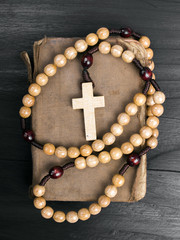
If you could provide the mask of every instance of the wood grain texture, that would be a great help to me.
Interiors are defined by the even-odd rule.
[[[0,185],[1,189],[0,202],[0,239],[6,240],[19,239],[23,235],[27,239],[51,239],[53,234],[53,239],[94,239],[98,240],[111,239],[135,240],[180,239],[180,216],[179,212],[180,202],[180,164],[179,160],[180,154],[180,110],[179,106],[180,100],[180,70],[179,66],[180,58],[180,1],[169,0],[161,1],[151,0],[144,1],[136,0],[94,1],[96,0],[85,1],[79,0],[75,1],[53,0],[28,0],[24,1],[16,0],[0,0],[0,49],[1,53],[0,64],[1,81],[0,90],[1,113],[0,120],[1,137],[0,160],[1,165],[0,172]],[[149,153],[148,164],[147,195],[143,200],[135,204],[115,203],[105,210],[97,217],[93,217],[85,223],[79,222],[74,225],[65,224],[59,225],[42,219],[38,210],[34,209],[27,195],[28,187],[31,182],[31,161],[30,146],[22,140],[18,115],[18,110],[21,104],[21,99],[27,88],[27,75],[24,65],[19,56],[20,51],[27,50],[32,55],[32,45],[35,40],[42,38],[46,35],[50,37],[67,37],[84,36],[102,26],[117,28],[124,26],[130,26],[138,32],[148,35],[151,39],[154,52],[155,70],[156,78],[161,87],[165,91],[167,98],[165,105],[165,113],[160,119],[160,131],[159,144],[157,149]],[[72,209],[76,210],[82,207],[82,203],[51,203],[55,208],[67,210]]]

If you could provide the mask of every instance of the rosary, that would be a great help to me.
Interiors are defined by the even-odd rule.
[[[165,100],[164,94],[155,80],[155,76],[152,72],[154,68],[154,63],[152,60],[153,52],[150,47],[150,39],[135,32],[131,28],[109,29],[102,27],[96,33],[91,33],[86,36],[85,40],[81,39],[76,41],[74,47],[68,47],[63,54],[59,54],[55,56],[53,64],[46,65],[44,69],[44,73],[39,73],[36,77],[36,83],[31,83],[28,89],[28,94],[25,95],[22,100],[23,105],[20,109],[19,113],[21,118],[21,126],[25,140],[41,150],[47,155],[51,155],[55,154],[60,159],[68,157],[74,159],[63,166],[55,166],[50,169],[48,174],[42,178],[39,184],[33,186],[34,201],[34,205],[37,209],[41,209],[41,215],[47,219],[53,218],[56,222],[61,223],[66,220],[70,223],[74,223],[80,220],[84,221],[90,218],[91,215],[96,215],[100,212],[102,208],[106,208],[110,203],[112,198],[116,196],[118,188],[123,186],[125,180],[124,175],[128,168],[138,166],[141,160],[141,156],[147,153],[150,149],[154,149],[158,144],[157,138],[159,134],[158,128],[159,122],[159,118],[164,112],[163,104]],[[85,128],[85,136],[87,141],[93,141],[91,145],[87,144],[83,145],[79,148],[74,146],[67,148],[63,146],[56,147],[51,143],[47,143],[43,145],[35,141],[35,134],[27,127],[26,120],[31,114],[31,108],[35,103],[35,97],[39,95],[41,91],[41,87],[45,86],[50,78],[56,74],[57,68],[61,68],[65,66],[68,60],[72,60],[76,58],[77,54],[87,51],[83,56],[81,60],[81,64],[83,68],[82,73],[83,82],[82,83],[82,98],[72,99],[72,105],[73,109],[83,109]],[[136,93],[130,103],[125,106],[125,111],[121,113],[117,116],[117,122],[112,125],[109,132],[105,133],[101,139],[96,138],[95,108],[105,107],[104,96],[93,96],[93,88],[95,84],[91,78],[88,70],[93,63],[93,55],[98,51],[103,54],[111,53],[116,58],[122,57],[123,61],[127,63],[134,63],[138,70],[141,78],[146,82],[142,93]],[[127,155],[127,159],[125,163],[118,173],[113,176],[112,183],[105,188],[104,195],[101,195],[96,202],[92,203],[88,208],[81,208],[78,212],[70,211],[66,214],[62,211],[54,211],[50,206],[46,206],[46,201],[44,197],[46,183],[51,179],[56,179],[61,177],[68,168],[75,167],[80,170],[90,167],[91,168],[95,167],[100,163],[104,164],[108,163],[112,160],[120,160],[123,154]],[[136,133],[131,136],[128,142],[124,142],[121,146],[112,148],[109,152],[104,150],[106,145],[112,145],[115,141],[117,136],[120,136],[123,132],[123,127],[129,124],[131,116],[137,114],[138,108],[145,104],[147,105],[147,116],[146,124]],[[144,48],[147,56],[148,62],[143,66],[134,52],[120,45],[112,45],[107,41],[103,41],[111,35],[121,36],[124,39],[131,37]],[[139,147],[145,139],[147,145],[138,153],[134,151],[134,148]],[[97,151],[98,156],[92,154]]]

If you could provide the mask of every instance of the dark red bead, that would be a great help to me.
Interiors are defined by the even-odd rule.
[[[139,164],[140,162],[140,157],[137,153],[133,153],[129,155],[127,161],[127,163],[131,166],[135,166]]]
[[[152,77],[152,72],[148,67],[144,67],[141,71],[140,69],[140,75],[143,80],[146,81],[150,80]]]
[[[121,28],[120,31],[120,36],[126,38],[131,37],[133,32],[131,28],[127,27],[129,28]]]
[[[84,68],[88,68],[92,65],[93,61],[93,57],[92,54],[88,54],[88,53],[82,57],[81,62],[81,63]]]
[[[23,133],[23,138],[28,142],[32,142],[33,141],[35,137],[33,131],[31,130],[24,130]]]
[[[54,179],[60,178],[63,174],[63,172],[64,172],[62,167],[58,166],[54,166],[56,167],[51,168],[49,172],[50,177]]]

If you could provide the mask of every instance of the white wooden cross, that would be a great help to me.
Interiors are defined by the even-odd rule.
[[[95,108],[105,107],[105,103],[104,96],[100,96],[94,97],[93,94],[93,89],[92,82],[88,82],[90,83],[82,83],[82,98],[72,99],[72,103],[73,109],[83,109],[84,114],[85,130],[86,139],[87,141],[94,140],[97,138],[96,133],[96,129],[95,112]]]

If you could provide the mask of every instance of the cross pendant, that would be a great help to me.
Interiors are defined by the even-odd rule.
[[[93,94],[93,89],[92,82],[88,82],[90,83],[82,83],[82,98],[80,98],[72,99],[72,103],[73,109],[83,109],[84,117],[85,128],[85,132],[86,140],[89,141],[94,140],[97,138],[96,131],[95,111],[95,108],[105,107],[105,103],[104,96],[100,96],[94,97]]]

